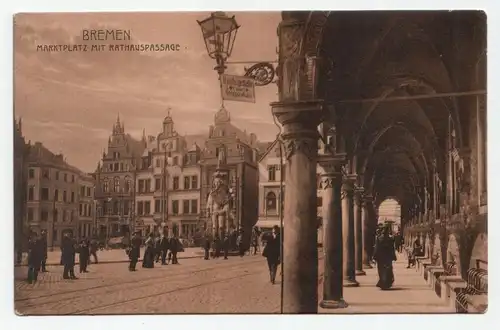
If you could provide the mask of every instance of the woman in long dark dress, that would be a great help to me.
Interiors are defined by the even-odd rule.
[[[146,239],[145,246],[146,246],[144,254],[142,267],[145,268],[154,268],[155,254],[156,250],[155,249],[155,244],[154,237],[153,233],[150,233],[148,238]]]
[[[375,249],[374,258],[377,263],[377,267],[378,271],[379,279],[377,286],[383,290],[389,289],[393,285],[394,281],[394,277],[392,261],[396,261],[396,257],[394,245],[394,238],[390,236],[390,227],[385,227],[382,234],[377,239]]]

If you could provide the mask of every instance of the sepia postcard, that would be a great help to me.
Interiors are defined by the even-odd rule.
[[[488,303],[486,64],[487,15],[481,11],[280,11],[271,12],[169,12],[21,13],[14,15],[14,307],[17,315],[260,314],[486,313]]]

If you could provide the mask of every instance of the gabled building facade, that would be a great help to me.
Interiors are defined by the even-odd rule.
[[[137,171],[142,156],[147,144],[144,139],[139,141],[125,133],[124,125],[118,117],[117,121],[113,126],[112,134],[109,138],[107,150],[104,151],[102,159],[98,166],[95,174],[98,185],[96,186],[97,214],[97,221],[99,228],[98,234],[101,239],[112,237],[116,237],[123,236],[133,230],[135,215],[135,186]]]
[[[242,228],[245,234],[245,238],[249,241],[251,228],[257,223],[258,211],[258,178],[257,159],[259,152],[259,145],[256,135],[239,129],[231,123],[230,114],[223,106],[215,115],[214,124],[210,126],[208,137],[203,149],[201,159],[202,168],[201,179],[201,193],[202,197],[201,204],[207,228],[211,228],[210,220],[206,211],[208,196],[211,190],[213,175],[218,164],[219,153],[224,152],[226,159],[226,167],[229,171],[229,185],[233,200],[228,223],[235,229]]]

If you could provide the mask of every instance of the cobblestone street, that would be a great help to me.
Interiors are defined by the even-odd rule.
[[[41,273],[38,284],[30,285],[24,281],[26,267],[16,267],[15,308],[19,314],[41,315],[52,314],[124,314],[139,313],[143,314],[166,313],[280,313],[280,288],[279,277],[276,285],[271,285],[268,281],[267,264],[261,256],[247,256],[242,259],[237,257],[207,261],[197,258],[181,260],[179,265],[158,266],[153,269],[145,269],[138,267],[138,272],[130,273],[126,264],[105,264],[91,265],[87,274],[77,274],[78,280],[63,280],[61,266],[51,266],[48,273]],[[367,276],[358,277],[361,286],[357,288],[345,288],[345,297],[350,306],[346,309],[332,310],[336,313],[438,313],[449,312],[413,269],[405,269],[404,259],[395,263],[395,289],[390,291],[380,291],[375,285],[377,278],[375,269],[367,270]],[[328,313],[332,311],[319,309],[319,313]],[[320,260],[320,275],[323,268]],[[321,299],[321,284],[319,290]]]

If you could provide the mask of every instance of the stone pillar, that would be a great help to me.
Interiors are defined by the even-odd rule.
[[[363,223],[362,219],[363,209],[363,197],[362,195],[364,191],[362,188],[355,190],[354,201],[354,221],[355,243],[355,276],[366,275],[366,274],[363,270]]]
[[[323,115],[323,104],[319,101],[289,101],[272,103],[273,113],[283,126],[282,137],[285,145],[286,159],[286,188],[284,214],[286,221],[284,228],[283,267],[284,276],[283,291],[283,312],[288,314],[305,313],[317,313],[318,303],[318,291],[317,287],[318,277],[317,222],[317,178],[318,134],[317,127]]]
[[[342,201],[343,241],[343,260],[344,282],[344,286],[347,287],[359,286],[359,284],[356,280],[355,275],[355,252],[354,217],[353,199],[354,189],[354,181],[351,176],[343,181],[342,190],[343,197]]]
[[[362,262],[363,263],[362,267],[366,269],[371,269],[372,267],[370,261],[371,260],[370,249],[371,240],[369,234],[370,236],[370,222],[369,207],[371,207],[372,200],[372,196],[364,196],[364,200],[362,212],[362,233],[363,231],[362,237],[363,241]]]
[[[342,180],[341,165],[341,161],[329,156],[326,156],[318,162],[324,169],[322,176],[321,188],[323,189],[323,202],[322,206],[323,218],[323,242],[324,264],[323,298],[320,304],[321,307],[330,309],[347,307],[347,303],[343,300],[343,263],[342,216],[341,193]]]

